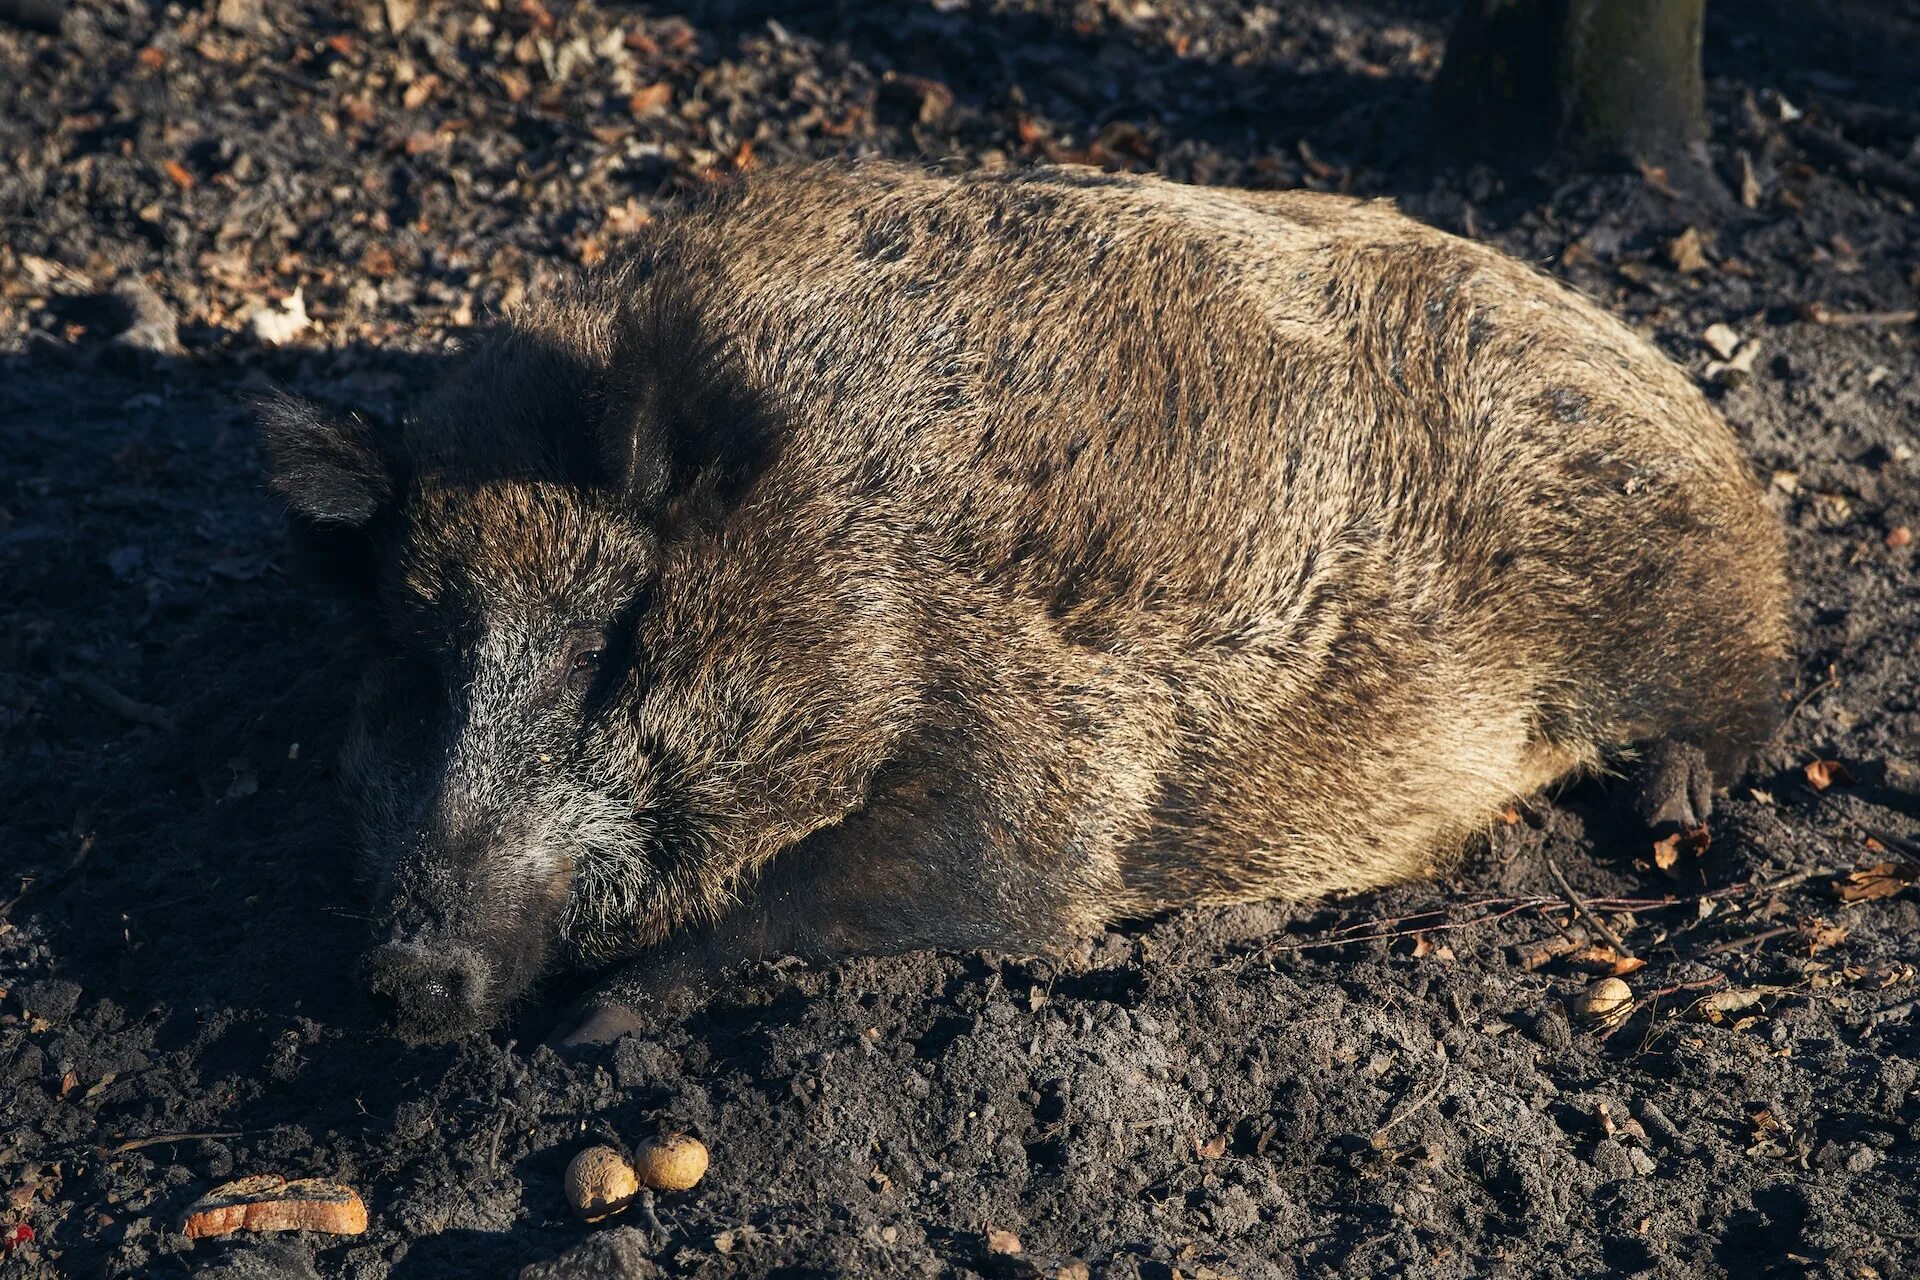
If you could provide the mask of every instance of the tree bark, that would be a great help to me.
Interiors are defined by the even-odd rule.
[[[1581,166],[1627,158],[1657,163],[1690,157],[1707,132],[1700,59],[1705,0],[1464,0],[1435,92],[1439,119],[1481,150],[1547,146]]]

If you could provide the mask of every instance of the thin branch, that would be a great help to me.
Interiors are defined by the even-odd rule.
[[[1612,929],[1577,895],[1551,855],[1542,849],[1542,858],[1563,895],[1576,912],[1592,928],[1607,941],[1617,955],[1624,959],[1633,957],[1631,952]]]
[[[1705,956],[1724,954],[1759,945],[1773,939],[1797,933],[1799,929],[1795,926],[1781,926],[1723,941],[1703,948],[1699,954]]]
[[[197,1140],[215,1140],[242,1137],[241,1131],[210,1131],[161,1134],[128,1141],[111,1148],[111,1154],[122,1154],[153,1146]]]
[[[1439,1053],[1440,1067],[1434,1082],[1419,1099],[1390,1118],[1373,1133],[1370,1141],[1376,1148],[1384,1144],[1385,1134],[1423,1109],[1433,1101],[1443,1086],[1448,1076],[1449,1060],[1442,1048]]]
[[[89,673],[67,673],[62,678],[102,709],[129,721],[171,733],[175,727],[173,717],[163,708],[134,699],[116,689],[100,678]]]

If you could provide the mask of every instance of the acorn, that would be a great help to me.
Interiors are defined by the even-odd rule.
[[[698,1183],[708,1168],[709,1154],[704,1144],[690,1135],[674,1134],[640,1145],[635,1151],[635,1162],[640,1182],[650,1188],[663,1191],[686,1191]]]
[[[628,1207],[638,1193],[640,1185],[634,1169],[614,1148],[595,1146],[582,1150],[570,1163],[565,1174],[565,1191],[570,1204],[582,1221],[595,1222],[618,1213]]]

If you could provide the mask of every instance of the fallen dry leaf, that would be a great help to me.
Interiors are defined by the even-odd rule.
[[[1703,824],[1674,833],[1653,842],[1653,858],[1655,865],[1664,871],[1672,872],[1684,853],[1696,859],[1702,857],[1711,844],[1710,830]]]
[[[1688,274],[1700,272],[1709,268],[1710,263],[1705,254],[1702,236],[1696,227],[1689,226],[1678,236],[1667,243],[1666,250],[1669,260],[1676,270]]]
[[[192,174],[178,161],[169,159],[163,163],[163,168],[168,178],[183,191],[192,189],[195,184]]]
[[[1806,923],[1803,930],[1811,953],[1836,946],[1849,936],[1850,930],[1847,926],[1834,925],[1818,918]]]
[[[1891,862],[1882,862],[1835,878],[1831,883],[1831,889],[1838,898],[1846,902],[1866,901],[1894,896],[1920,879],[1920,866]]]
[[[1203,1160],[1216,1160],[1222,1158],[1226,1153],[1229,1136],[1225,1133],[1220,1133],[1203,1143],[1196,1141],[1195,1146],[1196,1155]]]
[[[296,289],[290,296],[278,304],[264,306],[253,313],[249,320],[249,328],[258,340],[269,345],[281,345],[311,326],[311,320],[305,309],[303,291]]]
[[[1605,976],[1621,977],[1645,967],[1646,961],[1638,957],[1619,955],[1612,946],[1597,945],[1580,948],[1566,955],[1566,963],[1573,968]]]
[[[1824,791],[1834,786],[1848,786],[1854,783],[1853,777],[1843,764],[1836,760],[1814,760],[1805,766],[1804,773],[1810,785],[1817,791]]]
[[[344,1235],[359,1235],[367,1229],[368,1217],[364,1204],[354,1189],[316,1177],[289,1181],[277,1174],[251,1176],[216,1187],[189,1207],[184,1229],[189,1239],[223,1236],[240,1230],[259,1231],[307,1230]]]
[[[636,116],[645,116],[664,110],[671,102],[673,94],[672,86],[664,81],[644,86],[633,93],[628,100],[629,111]]]
[[[1913,536],[1910,527],[1905,525],[1898,525],[1888,530],[1884,538],[1885,545],[1891,549],[1898,549],[1903,548],[1910,544]]]

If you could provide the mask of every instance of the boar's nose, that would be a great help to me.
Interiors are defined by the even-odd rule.
[[[439,1043],[485,1026],[488,989],[488,966],[480,954],[467,945],[401,942],[376,947],[363,961],[363,980],[373,1000],[383,1009],[398,1037],[412,1044]]]

